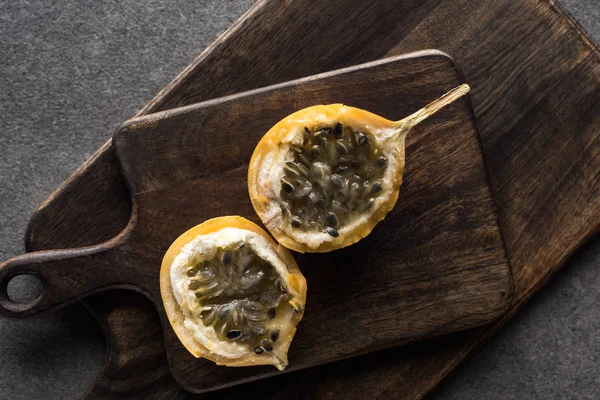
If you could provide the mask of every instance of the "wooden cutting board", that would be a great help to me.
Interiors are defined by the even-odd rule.
[[[463,82],[451,59],[440,52],[430,51],[375,62],[129,121],[114,135],[113,142],[132,195],[135,212],[124,231],[106,243],[92,248],[27,254],[0,265],[0,314],[18,318],[49,310],[103,289],[128,286],[147,295],[157,308],[165,328],[167,352],[174,377],[189,391],[201,392],[280,373],[271,367],[237,368],[216,367],[212,362],[192,357],[179,342],[168,322],[161,300],[158,277],[163,254],[177,235],[208,219],[224,215],[240,215],[256,220],[247,192],[247,165],[256,144],[267,130],[285,116],[310,105],[342,102],[399,120]],[[472,111],[464,98],[413,130],[407,140],[406,172],[398,205],[367,239],[345,249],[327,254],[305,254],[295,256],[310,286],[305,315],[291,349],[288,372],[488,323],[503,314],[513,291],[510,272],[487,179]],[[11,303],[5,291],[10,277],[20,273],[35,273],[46,284],[43,296],[30,304]]]
[[[511,317],[557,271],[583,242],[597,232],[600,219],[600,195],[598,145],[600,122],[594,110],[600,109],[600,54],[583,32],[553,0],[428,0],[420,2],[385,0],[376,3],[353,0],[337,2],[335,9],[325,0],[296,0],[292,2],[260,1],[139,113],[146,114],[383,57],[426,48],[440,48],[452,54],[475,89],[471,97],[478,121],[484,153],[516,283],[512,306],[501,320],[493,325],[419,344],[314,368],[276,378],[270,385],[250,384],[216,393],[217,397],[246,395],[254,392],[273,398],[389,397],[400,392],[407,398],[422,397]],[[25,241],[28,251],[96,244],[115,236],[129,221],[131,202],[114,156],[108,143],[44,203],[31,220]],[[125,290],[92,296],[86,302],[102,324],[107,337],[109,355],[106,365],[90,393],[91,397],[128,397],[132,392],[148,398],[182,395],[167,367],[162,334],[157,317],[152,305],[140,295]],[[301,63],[289,63],[289,54],[297,54],[300,47],[303,55]]]

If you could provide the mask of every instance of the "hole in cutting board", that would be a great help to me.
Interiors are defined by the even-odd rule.
[[[41,279],[37,276],[32,274],[21,274],[12,277],[9,281],[6,288],[8,297],[10,300],[20,304],[30,303],[40,298],[44,292],[45,286]]]

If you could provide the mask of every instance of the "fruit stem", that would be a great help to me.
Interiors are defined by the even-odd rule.
[[[450,104],[470,92],[470,88],[468,84],[461,84],[419,110],[405,118],[396,122],[397,126],[397,130],[395,136],[407,135],[412,128],[421,122],[437,112],[444,107]]]

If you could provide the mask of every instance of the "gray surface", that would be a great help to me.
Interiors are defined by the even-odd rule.
[[[121,122],[132,116],[249,7],[252,1],[130,0],[33,0],[0,0],[0,7],[0,150],[0,261],[22,253],[26,223],[39,204],[51,193],[104,142]],[[105,347],[103,335],[96,321],[79,304],[59,313],[32,320],[16,321],[0,319],[0,399],[73,399],[81,396],[100,371],[104,361]]]
[[[0,260],[22,253],[25,225],[36,207],[106,140],[119,123],[132,115],[252,4],[250,0],[169,1],[147,0],[142,1],[50,0],[1,0],[0,8],[0,109],[2,117],[0,137]],[[480,351],[431,396],[436,399],[596,399],[600,398],[600,277],[600,239],[595,239],[573,260]],[[99,326],[80,306],[73,306],[63,311],[41,318],[23,321],[0,320],[0,399],[33,399],[74,398],[81,395],[99,372],[104,359],[105,346]],[[596,0],[565,0],[564,4],[596,41],[600,41],[600,3]]]

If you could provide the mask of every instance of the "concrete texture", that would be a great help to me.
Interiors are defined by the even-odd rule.
[[[29,0],[1,0],[0,5],[0,195],[0,260],[22,253],[25,226],[34,209],[108,138],[115,128],[149,100],[251,5],[251,0],[159,1]],[[437,389],[432,399],[600,399],[600,283],[600,238],[585,247],[561,272],[480,351]],[[99,372],[104,359],[105,345],[100,327],[81,306],[77,305],[46,317],[22,321],[0,320],[0,399],[68,399],[80,397]],[[600,42],[600,3],[596,0],[563,0],[565,5],[596,42]],[[23,296],[32,290],[32,282],[23,282],[13,290]]]
[[[24,252],[23,241],[26,224],[38,205],[109,138],[119,124],[132,116],[242,14],[251,4],[250,0],[210,0],[206,1],[172,0],[167,2],[158,0],[0,0],[0,197],[0,261]],[[80,397],[100,371],[105,357],[104,337],[97,323],[79,304],[60,312],[37,319],[18,321],[0,319],[0,399],[71,399]],[[29,284],[15,287],[16,292],[30,290]]]

